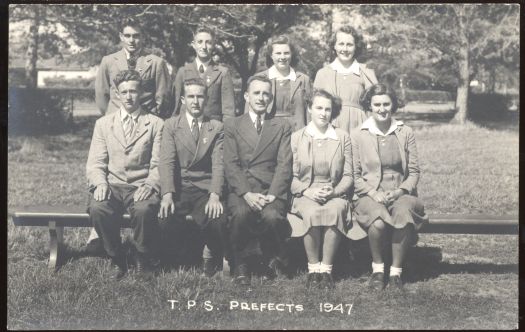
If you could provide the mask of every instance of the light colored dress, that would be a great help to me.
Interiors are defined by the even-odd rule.
[[[314,83],[314,88],[323,89],[329,92],[333,95],[341,98],[342,106],[340,114],[331,121],[333,125],[346,131],[351,134],[353,128],[360,126],[369,116],[360,105],[359,101],[365,89],[378,82],[374,72],[356,61],[347,69],[342,69],[340,62],[336,59],[333,63],[321,69],[317,74]]]

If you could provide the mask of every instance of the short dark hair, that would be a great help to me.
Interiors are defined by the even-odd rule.
[[[248,91],[250,86],[252,82],[257,81],[265,82],[266,83],[270,84],[270,86],[272,86],[272,82],[267,76],[259,75],[255,75],[251,77],[250,77],[247,82],[246,89]]]
[[[333,34],[330,42],[331,58],[334,61],[337,56],[334,48],[337,40],[337,34],[341,32],[352,35],[354,39],[355,50],[354,53],[354,59],[360,58],[363,55],[366,48],[362,35],[354,28],[347,25],[340,28]]]
[[[285,44],[289,46],[291,53],[290,66],[295,67],[299,61],[296,48],[289,37],[285,35],[280,35],[271,39],[268,43],[266,53],[266,63],[267,67],[273,66],[273,61],[271,57],[273,50],[273,45],[278,44]]]
[[[123,19],[122,19],[119,24],[119,32],[123,33],[124,28],[130,26],[128,27],[138,28],[142,33],[142,26],[140,22],[137,18],[133,17],[127,17]]]
[[[195,39],[195,36],[200,33],[206,33],[210,34],[213,40],[215,40],[215,32],[211,29],[207,27],[203,26],[199,27],[198,27],[193,34],[193,39]]]
[[[138,71],[132,70],[124,70],[119,72],[116,76],[113,81],[117,89],[121,83],[128,81],[138,81],[142,86],[142,79]]]
[[[191,78],[184,80],[184,88],[183,95],[185,95],[186,86],[195,85],[203,87],[204,89],[205,95],[207,92],[207,87],[203,80],[200,78]]]
[[[322,97],[330,100],[332,105],[332,110],[331,119],[335,118],[340,114],[341,108],[342,103],[340,98],[331,94],[327,91],[323,89],[314,89],[311,94],[310,96],[307,100],[307,106],[310,110],[316,97]]]
[[[392,104],[392,108],[391,112],[394,113],[396,112],[399,106],[399,102],[396,95],[395,91],[389,86],[385,84],[379,83],[368,88],[363,94],[360,99],[360,103],[364,110],[371,111],[371,100],[373,96],[380,95],[387,95],[390,97]]]

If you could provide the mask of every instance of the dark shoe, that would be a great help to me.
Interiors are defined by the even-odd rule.
[[[150,263],[146,256],[143,253],[137,252],[135,256],[136,271],[138,274],[142,274],[151,272],[151,268]]]
[[[102,240],[99,238],[97,238],[92,240],[84,246],[78,250],[78,253],[77,253],[79,257],[103,257],[107,255],[107,254],[104,248]]]
[[[389,279],[388,286],[390,289],[403,290],[403,284],[400,276],[394,275],[395,276],[390,276]]]
[[[268,280],[272,280],[276,278],[282,279],[282,278],[286,277],[286,275],[284,271],[284,267],[282,263],[279,259],[275,258],[273,258],[270,262],[265,270],[266,270],[263,276],[264,279]]]
[[[248,265],[243,263],[244,264],[239,264],[235,269],[235,275],[234,282],[239,285],[248,286],[250,285],[250,279],[251,279],[248,267]]]
[[[335,287],[335,285],[331,274],[326,272],[324,273],[320,273],[321,275],[321,279],[319,287],[322,289],[334,289]]]
[[[221,267],[220,264],[217,263],[217,259],[211,258],[203,258],[203,264],[202,266],[203,272],[206,277],[213,277],[217,271],[219,271]]]
[[[113,271],[114,269],[114,275],[113,273],[112,279],[116,280],[116,281],[120,280],[126,275],[127,271],[127,265],[124,260],[123,258],[112,258],[112,262],[114,266]]]
[[[375,272],[377,273],[373,273],[369,281],[368,286],[371,289],[375,291],[379,291],[383,290],[385,286],[384,281],[384,273],[380,272]]]
[[[322,279],[321,274],[316,272],[312,273],[307,273],[306,288],[309,289],[318,288]]]

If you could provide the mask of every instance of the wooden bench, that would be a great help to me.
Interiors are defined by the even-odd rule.
[[[41,226],[48,227],[50,238],[50,255],[48,267],[55,270],[59,267],[60,250],[63,243],[63,231],[64,227],[91,227],[88,215],[85,207],[71,206],[34,206],[26,208],[19,209],[14,212],[12,217],[13,221],[16,226]],[[430,222],[419,233],[440,233],[463,234],[518,234],[518,216],[461,215],[430,215]],[[122,228],[130,228],[129,219],[129,215],[124,214]],[[228,262],[224,260],[224,271],[229,271]]]

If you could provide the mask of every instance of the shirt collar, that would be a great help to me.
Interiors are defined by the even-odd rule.
[[[283,76],[277,69],[274,64],[273,66],[269,68],[268,73],[268,78],[271,79],[275,79],[278,81],[282,80],[286,80],[295,81],[297,77],[295,72],[293,68],[291,66],[290,68],[290,72],[287,76]]]
[[[193,122],[194,117],[191,115],[186,111],[185,110],[186,118],[187,119],[190,129],[192,128]],[[197,118],[197,122],[200,130],[203,120],[203,115],[202,115]]]
[[[327,129],[325,133],[321,133],[311,120],[311,122],[306,126],[306,127],[305,131],[311,136],[315,139],[324,139],[328,138],[329,139],[338,140],[338,138],[335,129],[329,124]]]
[[[257,115],[254,111],[250,110],[249,111],[248,113],[251,119],[252,123],[254,123],[255,124],[257,119]],[[261,118],[261,125],[264,121],[264,113],[263,116]]]
[[[369,131],[371,133],[380,136],[386,136],[390,134],[396,130],[399,126],[403,125],[403,122],[395,119],[391,117],[391,124],[386,134],[381,131],[377,126],[375,121],[373,117],[369,117],[361,126],[361,129],[365,129]]]
[[[204,69],[205,72],[207,68],[210,65],[211,59],[209,60],[205,63],[200,61],[200,60],[197,55],[197,58],[196,56],[195,61],[196,59],[197,69],[199,69],[201,64],[203,65]]]
[[[124,120],[129,113],[122,107],[121,106],[120,113],[120,117],[121,121],[125,121]],[[135,122],[137,121],[138,117],[140,114],[140,108],[138,109],[132,113],[131,112],[131,116]]]
[[[131,55],[127,49],[125,48],[122,49],[124,50],[126,57],[126,59],[129,60]],[[137,55],[141,53],[141,49],[140,49],[136,51],[135,54]]]
[[[352,73],[358,75],[360,75],[360,71],[359,64],[354,58],[354,60],[350,67],[346,68],[342,64],[337,57],[330,65],[332,69],[341,74],[347,74]]]

